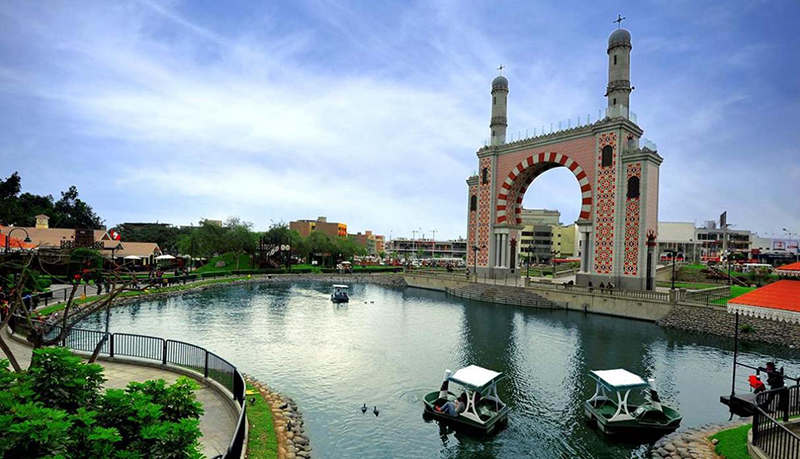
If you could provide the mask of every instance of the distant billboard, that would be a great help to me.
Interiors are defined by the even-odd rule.
[[[773,250],[787,251],[793,253],[798,253],[798,245],[800,245],[800,241],[796,239],[773,239]]]

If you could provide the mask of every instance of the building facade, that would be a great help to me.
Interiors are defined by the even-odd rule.
[[[333,222],[328,222],[326,216],[321,216],[314,220],[301,220],[291,221],[289,224],[289,228],[298,232],[301,236],[306,237],[313,231],[318,231],[327,235],[332,238],[339,237],[347,237],[347,225],[343,223]]]
[[[478,174],[467,179],[468,245],[478,250],[468,252],[468,265],[476,264],[479,274],[499,278],[517,274],[520,241],[524,227],[521,217],[523,197],[530,184],[541,174],[553,168],[566,167],[572,172],[581,188],[581,210],[578,222],[582,247],[580,268],[575,281],[581,285],[611,281],[620,288],[642,290],[655,288],[656,239],[657,235],[660,158],[653,143],[638,147],[643,133],[630,109],[630,54],[632,49],[631,34],[620,28],[610,35],[607,48],[608,64],[607,105],[605,116],[595,122],[576,123],[575,127],[506,143],[509,80],[501,74],[492,81],[491,98],[490,143],[477,151]]]
[[[389,255],[396,255],[402,259],[452,258],[465,259],[467,255],[467,240],[462,238],[450,240],[416,239],[396,238],[387,242],[385,251]]]

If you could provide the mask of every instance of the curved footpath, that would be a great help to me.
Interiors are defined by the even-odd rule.
[[[226,452],[236,427],[238,416],[238,408],[232,397],[222,392],[220,388],[213,386],[211,382],[194,376],[200,387],[196,392],[197,400],[203,404],[204,413],[200,419],[200,429],[202,433],[200,440],[203,454],[210,458]],[[106,380],[103,387],[124,389],[130,381],[141,382],[154,379],[163,379],[168,383],[172,383],[183,375],[190,375],[188,371],[172,371],[169,366],[149,363],[140,363],[132,361],[125,361],[117,358],[112,361],[98,359],[97,363],[103,367]],[[22,367],[26,367],[31,362],[32,348],[19,337],[15,337],[6,329],[4,339]],[[1,349],[0,356],[6,357]]]

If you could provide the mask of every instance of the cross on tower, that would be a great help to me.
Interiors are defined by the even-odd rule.
[[[500,75],[502,75],[502,72],[505,67],[503,64],[499,64],[501,65],[496,69],[499,71]]]
[[[618,24],[618,29],[621,28],[621,22],[626,19],[626,17],[622,17],[621,14],[619,14],[617,19],[614,21],[613,22]]]

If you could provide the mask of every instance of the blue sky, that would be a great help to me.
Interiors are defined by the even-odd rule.
[[[263,229],[273,222],[320,216],[347,223],[351,232],[369,229],[388,235],[411,236],[412,229],[446,238],[464,235],[467,203],[465,180],[476,168],[475,152],[488,135],[490,82],[501,62],[510,81],[509,133],[516,133],[592,114],[605,105],[606,40],[620,11],[633,37],[631,104],[646,137],[656,142],[662,157],[660,221],[700,221],[716,218],[724,209],[736,227],[781,236],[784,226],[800,233],[800,205],[797,198],[800,179],[800,35],[796,31],[800,5],[795,2],[454,2],[337,2],[317,0],[274,2],[171,1],[167,2],[2,2],[0,11],[0,173],[21,172],[25,191],[55,194],[73,184],[109,225],[127,221],[160,221],[182,224],[237,215]],[[564,171],[554,170],[537,179],[526,194],[525,207],[558,208],[565,222],[574,221],[580,208],[577,182]]]

